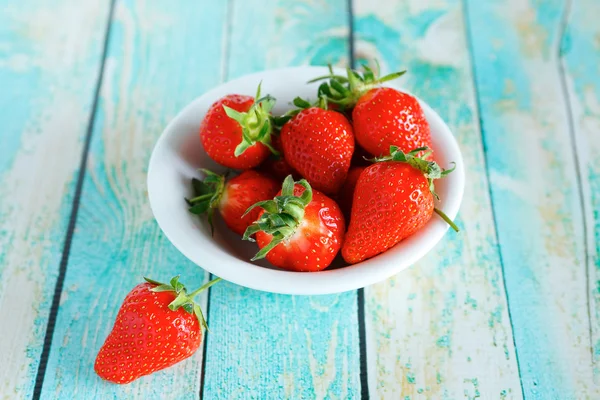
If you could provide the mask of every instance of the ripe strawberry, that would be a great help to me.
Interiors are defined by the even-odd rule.
[[[343,212],[347,219],[349,219],[351,212],[353,200],[353,197],[356,185],[361,174],[367,167],[365,166],[359,166],[351,168],[343,185],[338,195],[338,203]]]
[[[260,259],[266,257],[269,262],[278,267],[292,271],[305,272],[320,271],[328,267],[334,259],[341,247],[345,230],[344,218],[338,206],[334,201],[318,191],[312,189],[309,183],[303,179],[295,183],[290,175],[284,180],[281,192],[272,200],[259,202],[249,208],[248,213],[259,207],[264,210],[257,221],[249,227],[244,234],[243,239],[253,241],[254,234],[260,250],[252,260]]]
[[[168,367],[191,356],[200,346],[202,339],[202,326],[207,327],[200,308],[193,299],[197,294],[218,282],[220,278],[213,280],[192,293],[188,294],[184,286],[178,281],[179,277],[174,277],[168,285],[145,278],[147,282],[138,285],[126,296],[119,311],[113,328],[100,350],[96,358],[94,369],[101,378],[114,383],[123,384]]]
[[[362,75],[355,71],[348,69],[347,78],[334,75],[317,79],[330,78],[329,84],[323,83],[319,89],[319,94],[327,97],[328,101],[335,103],[346,108],[352,108],[352,120],[356,141],[365,149],[374,156],[380,156],[387,153],[391,145],[399,147],[403,152],[408,152],[415,148],[426,147],[431,147],[430,129],[421,107],[416,98],[408,94],[389,87],[377,87],[380,83],[394,79],[400,76],[405,72],[398,72],[379,78],[375,74],[369,67],[364,66],[365,71]]]
[[[267,158],[270,152],[277,153],[271,146],[272,122],[270,112],[275,103],[275,99],[268,95],[260,98],[260,84],[255,97],[234,94],[225,96],[213,104],[205,115],[200,127],[200,135],[203,146],[207,154],[216,162],[229,168],[238,169],[249,169],[257,166]]]
[[[430,128],[420,104],[415,97],[392,88],[383,87],[369,90],[359,100],[353,110],[353,123],[356,139],[368,152],[376,156],[380,156],[388,152],[390,146],[394,145],[404,152],[408,152],[416,148],[431,147]]]
[[[258,217],[260,210],[255,210],[249,214],[244,214],[248,207],[262,200],[272,199],[279,189],[279,184],[269,177],[256,171],[248,170],[225,182],[225,177],[214,173],[208,170],[202,170],[207,175],[203,182],[192,178],[192,184],[196,197],[186,200],[190,206],[189,211],[195,214],[208,214],[208,219],[212,230],[212,217],[215,209],[217,209],[228,227],[235,232],[242,236],[248,226],[252,224]]]
[[[352,127],[346,118],[341,113],[317,107],[312,107],[305,101],[302,105],[307,106],[284,125],[281,131],[281,139],[284,156],[289,165],[303,176],[316,189],[328,194],[335,194],[342,185],[349,169],[354,149],[354,139]]]
[[[434,206],[434,180],[445,176],[453,170],[442,170],[435,162],[424,159],[429,153],[427,148],[418,148],[407,154],[393,145],[390,149],[391,155],[365,169],[360,176],[356,185],[349,227],[341,254],[347,263],[353,264],[372,257],[385,251],[421,228],[429,221],[435,211],[458,232],[456,225],[444,214]],[[426,151],[425,157],[417,157],[418,152]]]

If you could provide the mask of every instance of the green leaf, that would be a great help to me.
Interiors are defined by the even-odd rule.
[[[164,284],[157,286],[152,289],[153,292],[162,292],[171,291],[175,292],[175,290],[173,286],[165,284]]]
[[[393,80],[398,78],[406,73],[406,70],[403,71],[395,72],[387,75],[378,79],[378,83],[382,83],[384,82]]]
[[[241,113],[223,104],[223,108],[227,116],[241,124],[242,124],[245,119],[246,115],[246,113]]]
[[[151,278],[144,277],[144,280],[149,283],[156,285],[163,285],[163,283],[161,282],[156,281],[151,279]]]
[[[276,238],[274,237],[269,244],[261,249],[257,253],[251,260],[252,261],[256,261],[256,260],[264,258],[267,254],[270,251],[279,244],[283,241],[283,238]]]
[[[250,213],[254,208],[258,207],[262,208],[266,211],[275,213],[279,211],[277,205],[274,200],[265,200],[256,203],[249,207],[242,216],[243,217]]]
[[[211,236],[214,236],[214,227],[213,220],[214,210],[213,208],[209,208],[207,215],[208,215],[208,222],[211,229]]]
[[[198,196],[210,193],[212,193],[212,191],[211,187],[202,181],[198,179],[194,178],[192,178],[192,187],[194,191],[195,196]]]
[[[295,186],[293,178],[291,174],[284,179],[284,181],[282,187],[281,195],[284,196],[293,196],[294,194],[294,186]]]
[[[199,305],[195,304],[193,308],[194,313],[196,316],[201,326],[205,328],[208,332],[209,331],[207,323],[204,317],[200,307]]]
[[[257,232],[262,230],[257,224],[253,224],[249,226],[248,226],[243,235],[242,240],[246,240],[254,242],[255,240],[251,237]]]
[[[205,213],[210,207],[210,200],[206,200],[195,204],[188,209],[189,212],[193,214],[200,215]]]
[[[293,103],[296,107],[304,109],[308,108],[312,105],[309,102],[299,97],[295,97],[297,98],[294,98]]]
[[[244,140],[242,142],[237,145],[234,151],[235,158],[236,157],[238,157],[246,151],[251,145],[248,141]]]

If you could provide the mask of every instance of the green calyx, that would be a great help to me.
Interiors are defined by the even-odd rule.
[[[254,208],[259,207],[265,210],[259,219],[247,228],[243,236],[243,240],[255,241],[252,236],[257,232],[262,231],[273,236],[270,243],[259,251],[252,259],[252,261],[264,258],[267,253],[283,241],[291,237],[295,232],[298,226],[303,221],[305,207],[311,202],[313,193],[310,184],[304,179],[294,183],[292,176],[288,175],[283,182],[281,194],[273,199],[259,202],[247,209],[245,215],[252,211]],[[295,183],[305,188],[304,192],[299,196],[294,196],[294,191]]]
[[[195,291],[188,293],[184,285],[179,280],[179,276],[174,276],[168,284],[160,282],[144,277],[147,282],[156,286],[150,290],[154,292],[172,292],[176,294],[176,298],[167,306],[170,310],[175,311],[182,307],[187,312],[196,316],[201,326],[205,328],[208,332],[208,327],[200,307],[194,300],[194,297],[203,291],[207,289],[221,280],[221,278],[214,279],[208,282]]]
[[[328,99],[324,96],[320,96],[314,103],[310,103],[309,101],[299,97],[294,98],[293,104],[296,108],[290,110],[281,116],[277,116],[272,118],[275,127],[279,130],[292,118],[303,110],[314,107],[317,107],[326,110],[328,109]]]
[[[318,77],[308,82],[310,83],[325,80],[319,87],[318,92],[319,98],[324,97],[329,102],[337,104],[343,109],[352,108],[357,103],[361,96],[370,90],[381,85],[382,83],[393,80],[403,75],[406,71],[395,72],[378,78],[379,73],[374,72],[369,66],[363,64],[363,72],[347,68],[347,76],[343,76],[334,74],[331,64],[329,67],[330,74]],[[379,70],[379,63],[376,68]]]
[[[225,176],[219,175],[207,169],[200,169],[205,175],[204,181],[194,178],[192,180],[192,186],[194,193],[194,198],[185,198],[185,199],[189,206],[189,212],[198,215],[207,214],[209,223],[211,228],[211,234],[214,234],[213,218],[215,209],[218,208],[225,186]]]
[[[439,197],[435,191],[434,181],[444,177],[454,171],[456,167],[454,161],[452,168],[447,170],[440,167],[435,161],[431,161],[426,158],[433,152],[427,147],[423,147],[415,149],[406,154],[396,146],[390,146],[390,155],[370,160],[376,162],[394,161],[406,163],[422,172],[427,179],[429,188],[434,197],[439,201]],[[434,211],[458,233],[459,229],[455,223],[444,213],[435,207]],[[419,156],[419,152],[424,154]]]
[[[271,146],[271,136],[273,132],[273,128],[272,117],[270,113],[276,103],[276,99],[269,95],[261,97],[261,84],[258,85],[254,103],[250,109],[246,112],[239,112],[227,106],[222,105],[228,117],[238,122],[242,129],[242,140],[235,149],[234,154],[237,157],[244,153],[247,149],[257,143],[261,143],[267,147],[273,154],[277,155],[280,153]]]

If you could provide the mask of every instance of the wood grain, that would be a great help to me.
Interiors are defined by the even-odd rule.
[[[588,284],[586,276],[583,217],[572,141],[568,102],[561,84],[560,47],[569,3],[565,1],[514,1],[499,3],[468,1],[468,9],[474,64],[493,201],[521,375],[525,397],[531,399],[559,398],[563,399],[600,398],[600,389],[592,380],[588,307]]]
[[[356,292],[327,296],[286,296],[255,291],[227,283],[213,288],[210,295],[210,325],[213,332],[208,338],[204,394],[208,398],[294,398],[337,399],[354,398],[360,396],[358,330]],[[290,65],[338,63],[346,64],[348,58],[348,18],[346,1],[301,1],[281,0],[270,3],[267,9],[262,2],[237,0],[232,2],[231,38],[227,70],[229,79],[258,70]]]
[[[587,268],[590,315],[590,324],[594,383],[600,386],[600,27],[594,16],[600,14],[600,2],[588,0],[574,1],[566,20],[568,24],[561,45],[561,59],[572,119],[574,146],[578,171],[580,179],[585,232],[584,236],[585,260]]]
[[[85,136],[99,67],[108,8],[105,1],[81,1],[66,0],[44,1],[28,0],[3,5],[0,14],[0,117],[2,125],[0,132],[0,318],[0,398],[28,398],[32,395],[60,261]]]
[[[163,2],[133,0],[117,2],[114,14],[97,118],[95,123],[79,213],[42,394],[42,398],[131,398],[154,399],[160,398],[195,399],[199,398],[202,352],[171,368],[123,386],[110,384],[97,377],[93,370],[94,358],[111,328],[122,299],[145,275],[163,281],[178,273],[190,288],[199,286],[205,278],[204,271],[183,258],[161,233],[151,214],[146,193],[146,168],[153,144],[170,119],[185,105],[205,90],[220,83],[223,52],[221,37],[225,23],[226,4],[206,1]],[[209,34],[212,40],[201,40]]]
[[[389,280],[365,289],[365,303],[369,392],[374,399],[396,399],[517,399],[522,397],[517,364],[490,201],[470,62],[461,1],[419,1],[393,2],[362,0],[355,2],[355,46],[358,59],[379,59],[385,71],[408,69],[402,84],[431,105],[450,126],[461,146],[467,171],[465,195],[457,223],[462,228],[459,234],[450,231],[433,251],[414,266]]]

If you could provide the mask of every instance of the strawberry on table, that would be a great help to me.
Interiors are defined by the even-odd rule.
[[[257,166],[263,162],[271,152],[278,153],[271,147],[272,122],[270,112],[275,103],[275,99],[268,95],[260,98],[260,84],[255,97],[236,94],[227,95],[213,104],[207,112],[200,126],[200,135],[203,146],[206,152],[213,160],[222,165],[234,169],[249,169]]]
[[[345,116],[339,112],[326,109],[323,101],[320,106],[312,106],[304,100],[297,98],[293,103],[302,109],[286,123],[282,127],[280,136],[285,159],[290,166],[299,173],[316,189],[328,194],[335,194],[341,187],[349,170],[354,148],[354,137],[352,127]]]
[[[345,224],[343,215],[337,204],[331,199],[318,191],[312,189],[309,183],[303,179],[295,183],[291,175],[284,180],[281,191],[274,199],[260,202],[249,208],[247,212],[251,212],[259,207],[263,209],[259,218],[254,224],[250,225],[244,234],[243,239],[257,242],[260,250],[252,260],[266,258],[272,264],[278,267],[292,271],[307,272],[320,271],[328,267],[334,259],[342,245],[345,229]]]
[[[355,188],[350,222],[342,252],[342,255],[346,262],[353,264],[380,254],[423,227],[436,212],[458,232],[456,225],[441,211],[435,208],[434,202],[435,192],[433,183],[435,179],[442,178],[453,170],[442,170],[435,162],[426,160],[429,152],[427,148],[418,148],[406,154],[393,145],[390,149],[391,155],[368,167],[361,174]],[[425,153],[421,158],[416,155],[423,152]]]
[[[204,180],[192,179],[192,185],[196,196],[191,199],[186,199],[190,207],[189,211],[194,214],[207,214],[212,229],[212,217],[216,208],[228,227],[233,231],[242,236],[246,228],[256,220],[260,211],[257,209],[250,213],[244,214],[248,207],[262,200],[272,199],[279,189],[279,184],[271,178],[254,170],[247,170],[226,182],[225,177],[203,169],[206,176]]]
[[[185,286],[179,282],[179,277],[174,277],[168,285],[145,278],[147,282],[137,285],[125,298],[119,311],[112,330],[98,353],[94,366],[95,371],[101,378],[114,383],[125,384],[144,376],[171,366],[191,356],[199,347],[202,341],[202,328],[207,326],[200,308],[192,299],[199,293],[221,280],[221,278],[214,279],[188,295]]]
[[[362,75],[356,71],[347,69],[347,77],[332,75],[316,79],[329,78],[329,83],[323,83],[319,89],[320,95],[327,96],[328,101],[336,103],[345,108],[353,108],[352,115],[354,132],[357,142],[372,155],[379,156],[386,154],[392,144],[404,152],[408,152],[415,148],[426,147],[431,148],[430,128],[423,111],[417,99],[411,95],[389,87],[379,87],[381,83],[394,79],[402,75],[404,71],[390,74],[379,79],[369,67],[364,66],[365,71]]]

